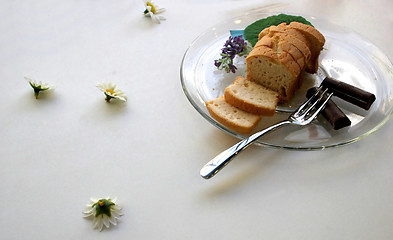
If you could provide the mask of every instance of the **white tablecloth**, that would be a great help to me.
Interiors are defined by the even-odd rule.
[[[0,80],[1,84],[0,125],[1,132],[0,147],[0,239],[260,239],[370,239],[387,240],[393,238],[393,178],[392,121],[361,141],[343,147],[318,151],[289,151],[257,146],[251,147],[211,180],[203,180],[199,174],[200,168],[215,155],[238,141],[207,122],[189,103],[181,87],[179,74],[182,57],[190,43],[202,32],[214,24],[255,9],[321,16],[358,32],[379,47],[389,58],[393,59],[392,0],[347,1],[333,0],[262,1],[178,0],[157,0],[157,4],[167,9],[162,15],[168,19],[157,25],[143,16],[144,2],[139,0],[117,1],[15,1],[3,0],[0,9]],[[92,222],[81,217],[90,197],[116,197],[125,214],[117,226],[101,232],[92,229]],[[127,93],[128,101],[107,103],[95,85],[103,81],[112,81]],[[36,101],[24,76],[55,85],[55,90]]]

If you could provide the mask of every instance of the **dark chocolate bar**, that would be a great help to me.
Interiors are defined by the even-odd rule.
[[[340,81],[330,77],[326,77],[321,84],[324,88],[329,88],[328,92],[333,92],[333,95],[362,108],[366,110],[370,110],[369,109],[376,98],[374,94],[368,92],[356,87],[346,83]]]
[[[324,108],[321,113],[329,123],[333,126],[334,130],[337,130],[351,125],[351,121],[350,120],[335,103],[331,100],[329,100]],[[311,88],[306,92],[306,97],[309,98],[319,89],[317,88]],[[322,101],[323,101],[327,98],[324,95]]]

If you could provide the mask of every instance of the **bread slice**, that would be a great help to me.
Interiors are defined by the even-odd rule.
[[[251,81],[239,76],[232,85],[228,86],[225,90],[224,96],[226,101],[232,105],[240,109],[253,114],[260,115],[272,116],[275,112],[275,110],[279,100],[279,96],[277,92],[270,90],[255,82]]]
[[[235,131],[239,133],[250,133],[254,127],[258,124],[261,119],[261,116],[249,113],[235,107],[225,101],[224,96],[212,100],[205,103],[208,110],[211,116],[219,122],[224,125],[230,129]]]
[[[279,93],[280,97],[280,101],[288,102],[291,98],[298,85],[298,78],[301,72],[295,61],[290,57],[288,53],[284,51],[278,52],[266,46],[255,47],[249,54],[246,59],[247,69],[247,79],[258,83],[265,87],[270,89]]]
[[[309,47],[311,51],[311,58],[308,62],[306,66],[306,71],[312,73],[316,73],[318,69],[318,60],[321,50],[322,50],[325,43],[325,39],[323,35],[315,28],[309,25],[297,22],[292,22],[287,26],[290,28],[295,29],[303,34],[307,39],[309,43]]]

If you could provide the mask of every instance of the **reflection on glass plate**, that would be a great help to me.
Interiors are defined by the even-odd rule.
[[[258,131],[287,118],[289,113],[305,100],[305,91],[312,86],[318,85],[327,75],[375,94],[376,100],[368,111],[359,108],[337,98],[332,99],[351,120],[352,126],[335,131],[321,116],[307,127],[289,126],[284,127],[262,137],[258,140],[259,144],[275,147],[300,150],[322,149],[352,143],[372,133],[384,124],[392,114],[393,108],[393,68],[391,62],[381,51],[368,41],[352,31],[331,23],[326,20],[309,16],[304,16],[325,36],[326,42],[320,57],[320,66],[317,74],[307,74],[301,89],[295,95],[289,104],[278,106],[276,114],[271,117],[263,117],[260,123],[254,131]],[[240,30],[257,20],[275,14],[271,13],[264,13],[234,18],[214,26],[202,33],[190,46],[184,55],[181,67],[181,78],[183,90],[191,103],[201,115],[218,128],[240,139],[248,136],[239,134],[222,125],[210,116],[205,106],[205,102],[223,95],[225,88],[233,82],[238,75],[245,76],[246,69],[245,58],[236,57],[234,61],[239,70],[234,74],[217,70],[213,60],[218,59],[222,46],[228,38],[230,30]]]

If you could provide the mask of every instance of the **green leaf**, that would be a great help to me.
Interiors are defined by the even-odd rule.
[[[247,40],[252,46],[256,46],[255,45],[259,39],[259,33],[264,29],[271,26],[276,26],[280,24],[285,22],[285,23],[289,24],[292,22],[298,22],[313,26],[311,23],[304,18],[300,16],[296,16],[284,14],[278,14],[280,15],[276,15],[270,16],[266,18],[258,20],[255,22],[246,27],[244,31],[244,36]]]

